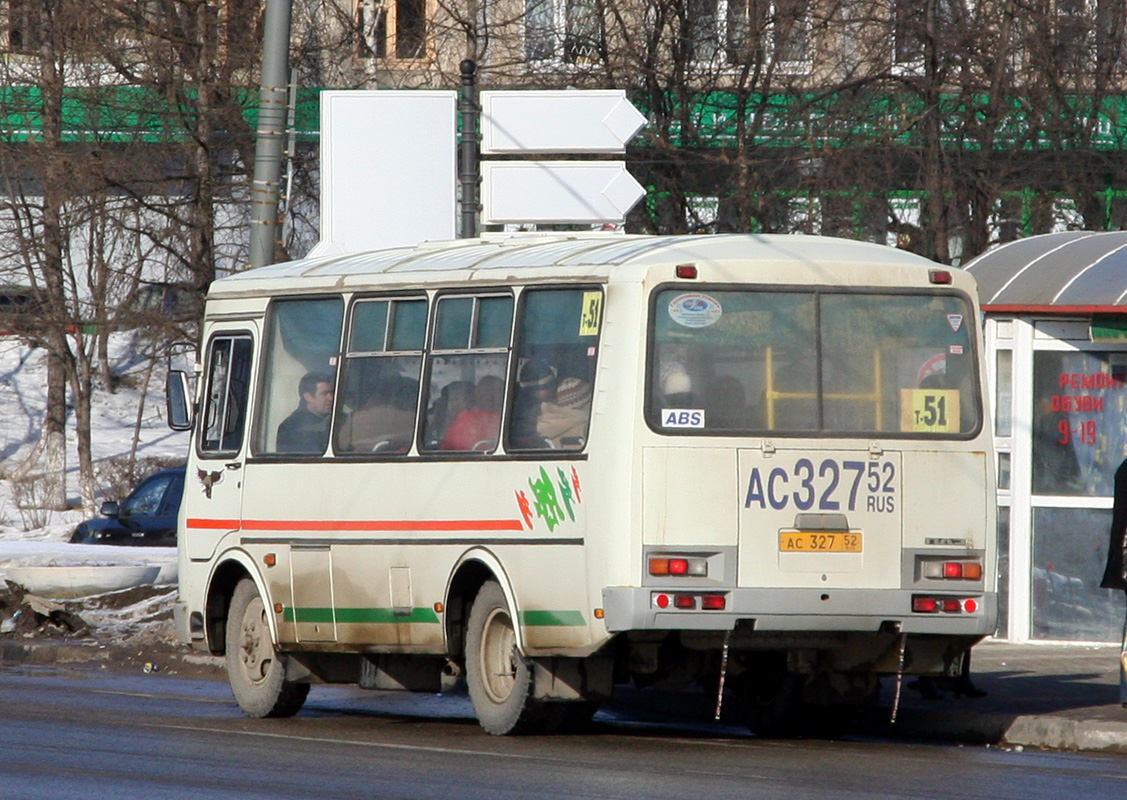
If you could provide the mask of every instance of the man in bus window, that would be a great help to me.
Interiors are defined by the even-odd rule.
[[[334,395],[331,376],[308,372],[299,383],[299,406],[279,426],[277,434],[277,451],[283,453],[322,453],[328,441],[329,427]]]

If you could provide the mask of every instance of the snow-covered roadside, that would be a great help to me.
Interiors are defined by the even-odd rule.
[[[159,359],[149,375],[150,357],[137,349],[143,346],[134,334],[127,332],[111,336],[109,347],[115,374],[123,381],[115,393],[97,389],[92,408],[91,435],[92,457],[96,463],[128,458],[137,435],[136,458],[159,459],[184,458],[188,445],[188,434],[170,430],[165,423],[163,361]],[[58,526],[73,526],[83,519],[79,510],[51,511],[33,508],[20,508],[14,485],[5,477],[26,459],[38,437],[45,418],[46,359],[44,350],[30,347],[11,338],[0,337],[0,534],[31,529],[21,538],[33,540],[56,538]],[[67,467],[68,495],[72,508],[79,505],[76,440],[72,414],[68,419],[67,444]],[[143,395],[144,403],[139,428],[137,423]]]
[[[68,428],[68,495],[72,509],[54,512],[34,507],[34,483],[21,494],[6,476],[24,461],[34,445],[43,424],[45,412],[45,353],[8,338],[0,338],[0,590],[4,589],[10,568],[47,566],[72,567],[149,565],[159,567],[155,585],[67,602],[92,628],[96,640],[118,642],[130,640],[171,641],[170,609],[176,595],[176,548],[131,547],[69,544],[71,533],[84,516],[79,507],[74,427]],[[115,373],[126,378],[115,394],[100,390],[94,398],[91,445],[96,463],[128,457],[137,434],[136,457],[164,460],[184,457],[188,444],[187,434],[172,432],[164,422],[163,372],[153,369],[138,431],[137,424],[149,359],[137,349],[138,338],[128,332],[113,337],[110,344]]]

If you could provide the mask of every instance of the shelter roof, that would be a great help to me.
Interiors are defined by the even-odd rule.
[[[1072,231],[1037,236],[1021,239],[993,248],[967,264],[965,269],[977,279],[983,309],[988,312],[1047,312],[1058,314],[1127,313],[1127,231],[1106,232]]]

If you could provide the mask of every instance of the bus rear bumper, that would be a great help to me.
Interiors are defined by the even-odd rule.
[[[969,636],[986,636],[995,633],[997,611],[995,594],[980,592],[944,592],[941,597],[960,601],[958,611],[913,612],[913,599],[920,591],[879,589],[756,589],[746,588],[705,591],[670,590],[636,587],[605,587],[603,591],[604,621],[609,632],[674,630],[689,631],[732,631],[738,626],[758,632],[872,632]],[[724,596],[723,609],[702,610],[701,596]],[[675,608],[675,595],[698,594],[693,608]],[[668,597],[668,605],[662,608],[660,595]]]

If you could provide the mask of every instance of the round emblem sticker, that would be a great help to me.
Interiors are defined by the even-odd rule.
[[[677,296],[670,303],[668,309],[670,317],[679,324],[686,327],[695,328],[707,327],[718,321],[722,315],[722,306],[715,298],[705,294],[691,293]]]

